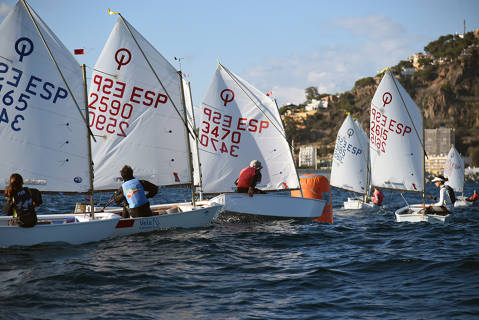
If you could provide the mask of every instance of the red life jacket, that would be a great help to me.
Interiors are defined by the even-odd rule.
[[[374,190],[373,197],[373,202],[378,205],[381,205],[383,201],[384,196],[383,195],[381,191],[377,190],[375,192]]]
[[[239,188],[249,188],[254,177],[256,173],[256,168],[251,167],[247,167],[247,168],[242,169],[239,176],[237,186]]]

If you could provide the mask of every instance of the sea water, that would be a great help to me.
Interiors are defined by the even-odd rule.
[[[340,208],[349,193],[332,189],[334,224],[324,224],[301,220],[286,220],[249,223],[218,221],[207,227],[190,230],[174,230],[135,235],[82,245],[41,245],[32,247],[0,249],[0,319],[305,319],[479,319],[479,207],[458,209],[454,218],[448,224],[408,223],[395,223],[394,210],[405,204],[398,192],[385,191],[385,205],[382,209],[345,211]],[[44,195],[44,203],[38,213],[72,211],[77,202],[85,201],[85,196]],[[188,201],[189,189],[171,189],[161,188],[153,203]],[[100,207],[109,201],[111,194],[96,194],[95,201]],[[409,203],[421,202],[417,195],[404,194]],[[467,183],[465,194],[470,195],[479,185]],[[427,185],[427,192],[437,195],[439,191],[432,185]]]

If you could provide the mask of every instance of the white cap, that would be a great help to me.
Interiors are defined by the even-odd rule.
[[[434,177],[435,178],[431,181],[432,183],[439,182],[445,182],[445,178],[442,176],[441,175]]]

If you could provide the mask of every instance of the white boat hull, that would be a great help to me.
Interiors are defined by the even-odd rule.
[[[118,216],[114,214],[105,214],[102,218],[91,220],[88,216],[82,215],[84,217],[76,217],[72,214],[61,215],[53,214],[51,215],[38,215],[38,224],[31,228],[24,228],[17,226],[8,226],[8,222],[12,217],[7,216],[0,217],[0,247],[21,246],[29,246],[46,243],[65,243],[75,245],[98,241],[111,237],[119,220]]]
[[[478,203],[479,205],[479,201],[474,202],[470,201],[465,201],[466,197],[462,196],[458,196],[455,203],[454,202],[454,207],[456,208],[463,207],[467,207],[476,206]]]
[[[370,203],[366,203],[361,200],[362,199],[348,198],[348,200],[344,202],[344,209],[349,210],[367,209],[374,208],[375,206],[375,204],[371,202]]]
[[[322,215],[323,209],[326,203],[325,200],[285,196],[268,194],[256,194],[252,197],[242,193],[228,193],[221,194],[209,200],[210,203],[216,203],[224,205],[224,212],[248,215],[254,215],[283,218],[316,218]]]
[[[419,213],[422,208],[423,210],[423,204],[415,204],[414,205],[406,206],[397,210],[396,210],[395,214],[397,222],[410,222],[414,223],[419,222],[440,223],[444,223],[450,218],[451,214],[446,215],[426,214]]]
[[[197,205],[195,208],[189,203],[181,203],[179,204],[174,204],[152,205],[151,208],[154,213],[160,212],[160,214],[148,217],[143,217],[123,219],[119,220],[113,233],[114,237],[148,232],[178,228],[196,228],[208,225],[217,217],[223,206],[216,204]],[[96,213],[97,217],[106,214],[115,213],[121,216],[122,208],[111,208],[102,213]],[[179,212],[169,213],[164,211],[169,208],[179,208]]]

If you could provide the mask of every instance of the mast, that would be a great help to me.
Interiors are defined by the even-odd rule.
[[[423,179],[423,186],[422,199],[423,207],[425,207],[425,184],[426,186],[425,179],[425,157],[427,156],[426,151],[427,150],[423,149],[423,156],[421,157],[422,161]],[[421,118],[422,124],[421,122],[422,128],[422,135],[423,139],[422,143],[424,143],[424,137],[425,133],[424,124],[424,115],[421,111],[422,116]]]
[[[185,100],[183,83],[182,78],[182,72],[178,70],[178,75],[180,84],[181,96],[181,101],[183,105],[184,116],[185,122],[186,140],[187,146],[188,160],[191,183],[192,203],[194,207],[195,205],[195,190],[193,172],[193,164],[192,159],[191,146],[189,138],[189,131],[187,117],[186,107]]]
[[[32,14],[29,6],[26,2],[25,0],[21,0],[27,11],[45,47],[60,76],[68,91],[74,103],[82,118],[85,120],[85,118],[72,92],[70,87],[65,78],[62,72],[45,39],[39,27]],[[88,128],[89,131],[89,125],[87,128]]]
[[[89,120],[88,101],[87,84],[86,86],[87,81],[86,74],[86,67],[84,63],[81,66],[82,69],[83,83],[85,106],[85,124],[87,129],[86,131],[87,136],[88,156],[89,180],[89,185],[90,187],[88,191],[89,196],[90,208],[90,214],[91,218],[94,218],[94,211],[93,194],[94,190],[93,183],[93,163],[92,158],[91,141],[90,137],[91,131],[89,130]]]
[[[198,140],[198,136],[199,135],[195,134],[193,138],[195,139],[196,143],[195,145],[196,149],[196,155],[198,166],[199,186],[199,192],[200,200],[203,200],[203,186],[202,179],[201,166],[199,153]],[[189,96],[190,98],[190,104],[192,109],[191,111],[193,124],[192,122],[192,128],[195,133],[196,133],[196,127],[195,117],[193,103],[191,92],[191,85],[188,85]]]

